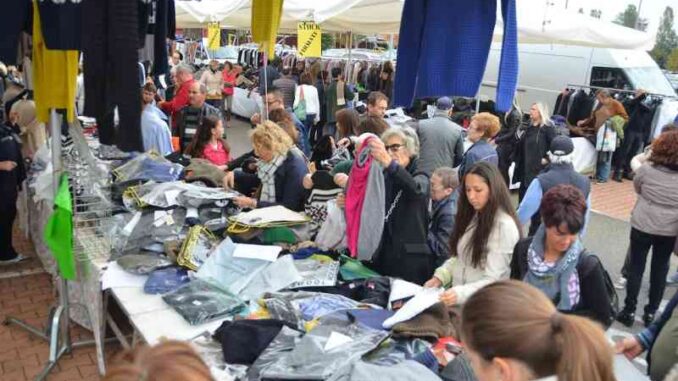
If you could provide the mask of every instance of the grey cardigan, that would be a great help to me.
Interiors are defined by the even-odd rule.
[[[631,225],[636,229],[649,234],[665,236],[676,236],[678,232],[678,171],[671,170],[665,167],[647,162],[637,170],[634,179],[634,187],[638,197],[631,216]]]

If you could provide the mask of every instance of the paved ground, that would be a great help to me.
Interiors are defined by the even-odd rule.
[[[629,226],[628,221],[635,199],[631,182],[625,181],[621,184],[614,182],[593,186],[592,197],[592,207],[593,211],[587,234],[584,240],[587,248],[591,251],[599,255],[610,275],[616,280],[628,246]],[[0,268],[0,319],[8,315],[14,315],[36,325],[44,325],[49,311],[49,306],[55,299],[54,290],[49,277],[42,269],[29,242],[25,240],[20,232],[15,230],[16,248],[25,255],[33,258],[17,266]],[[16,328],[2,325],[0,329],[0,380],[7,381],[31,380],[40,371],[48,356],[48,345],[44,342],[34,338]],[[48,380],[98,380],[94,347],[77,349],[61,361]],[[248,151],[250,147],[248,138],[249,128],[247,124],[237,121],[227,132],[232,148],[232,155],[236,156]],[[642,327],[638,323],[631,329],[614,324],[614,335],[624,335],[639,331]],[[89,339],[89,333],[80,327],[73,326],[73,335],[76,339]],[[647,299],[647,275],[646,275],[639,302],[639,312]],[[119,345],[107,345],[107,358],[110,359],[113,354],[120,349]],[[674,293],[676,288],[668,288],[666,293],[667,297]],[[674,256],[672,270],[678,268],[678,262]],[[643,365],[642,360],[635,364],[642,369]],[[624,290],[618,292],[623,302]]]

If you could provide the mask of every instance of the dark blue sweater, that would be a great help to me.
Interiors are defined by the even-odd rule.
[[[394,91],[394,104],[400,106],[410,106],[415,98],[447,96],[476,96],[483,77],[492,40],[496,19],[496,0],[469,1],[465,0],[406,0],[403,9],[400,29],[397,68]],[[496,101],[496,110],[505,111],[510,109],[517,82],[518,70],[518,57],[515,0],[501,0],[504,25],[503,38]]]

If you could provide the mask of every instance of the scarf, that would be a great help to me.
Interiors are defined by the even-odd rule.
[[[336,82],[337,104],[339,106],[344,106],[346,103],[344,90],[345,86],[344,82],[340,80]]]
[[[258,166],[257,175],[261,181],[262,186],[259,201],[269,202],[273,203],[276,202],[275,179],[275,173],[282,164],[286,158],[286,155],[276,155],[271,162],[267,162],[260,160],[258,162]]]
[[[580,254],[583,250],[583,246],[579,239],[572,244],[563,257],[562,257],[554,264],[548,263],[544,261],[544,253],[545,229],[543,223],[537,231],[528,249],[528,271],[523,280],[536,287],[546,294],[556,305],[557,309],[563,311],[569,311],[580,301],[580,289],[579,278],[576,269]]]

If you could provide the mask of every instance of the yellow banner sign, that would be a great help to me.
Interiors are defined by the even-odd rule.
[[[208,50],[218,50],[221,44],[220,38],[221,36],[221,30],[219,22],[209,22],[208,25]]]
[[[302,22],[298,24],[298,54],[302,57],[321,57],[321,27],[313,22]]]

